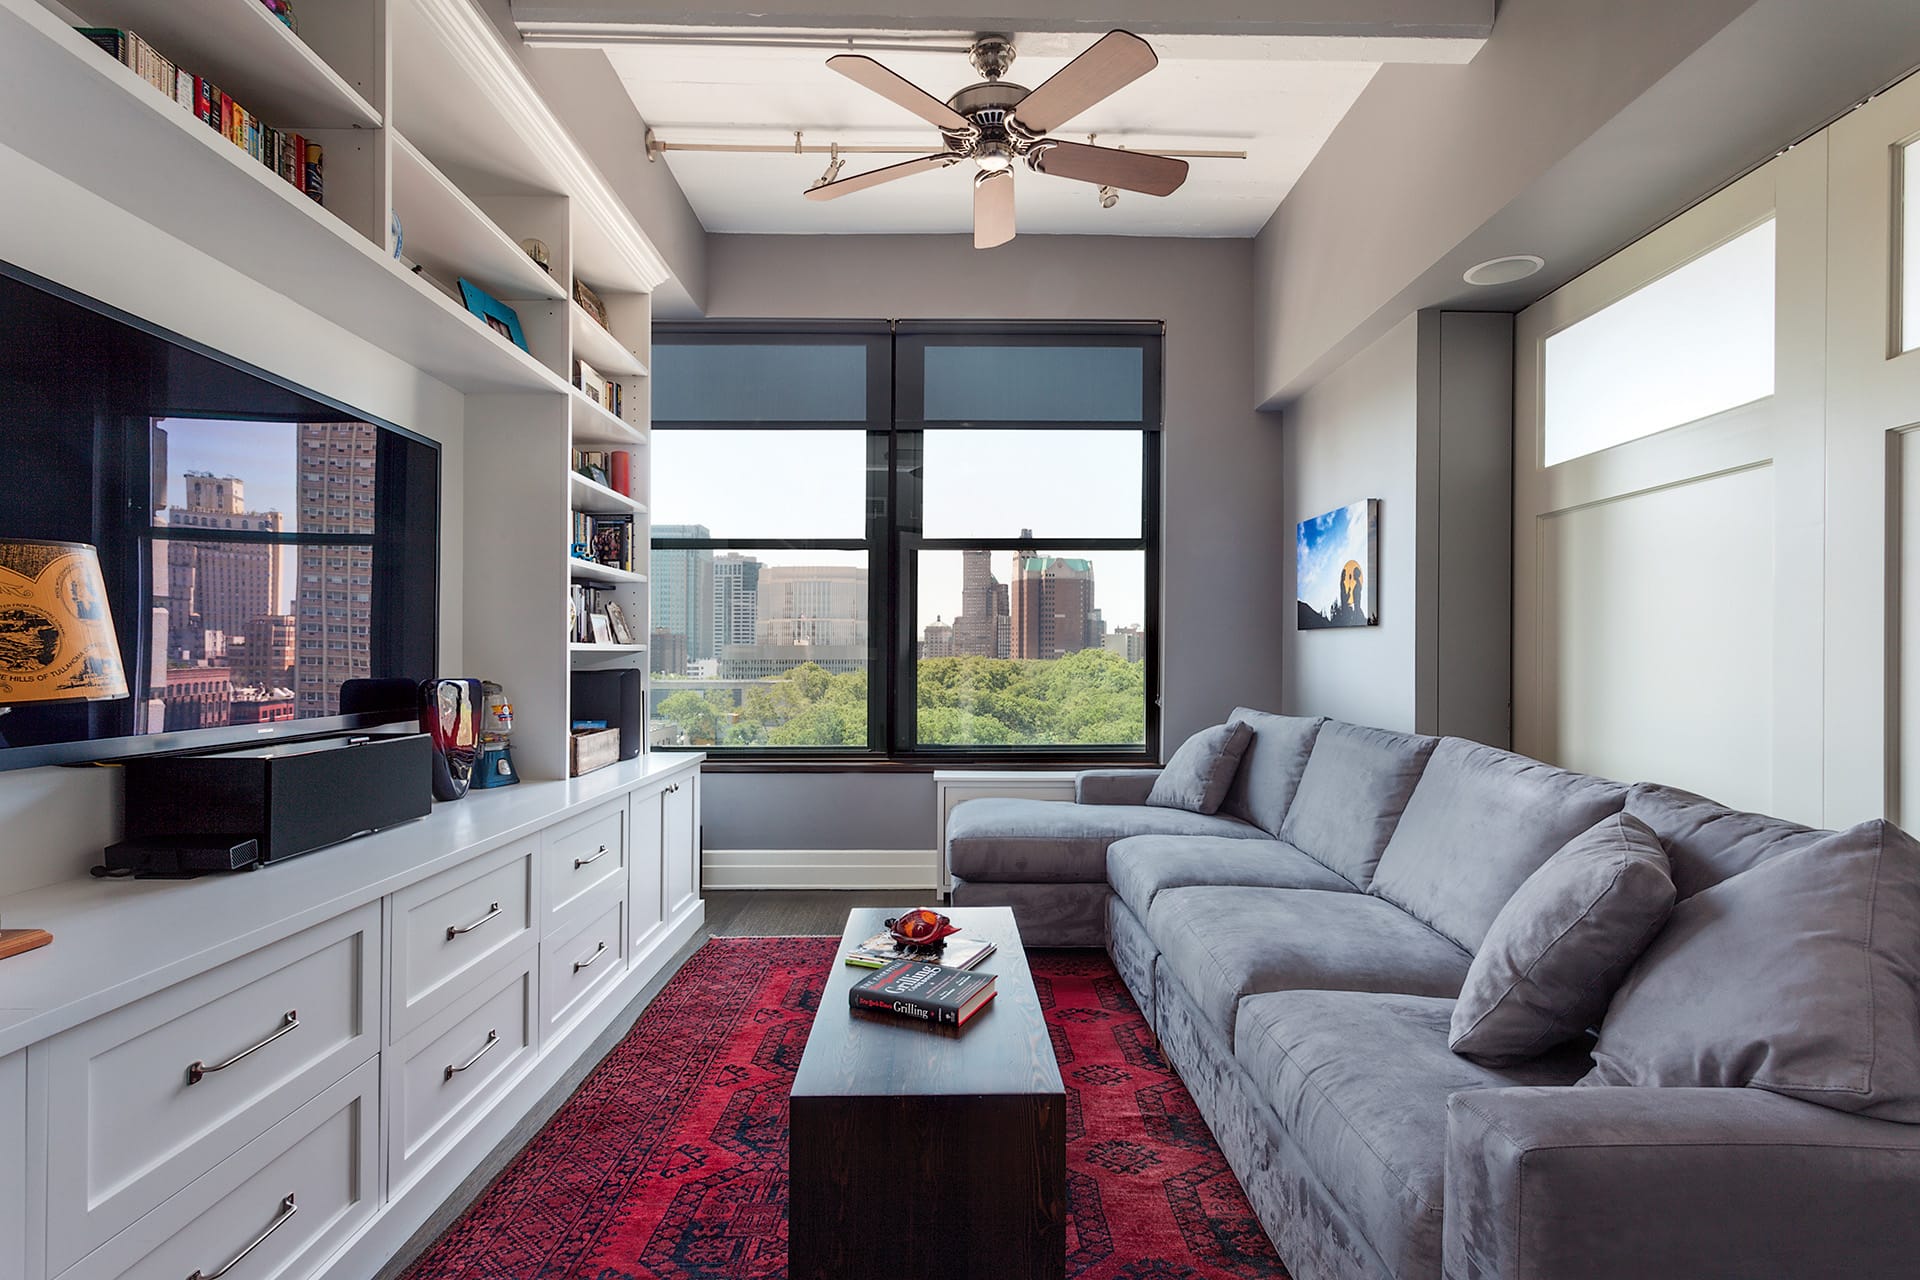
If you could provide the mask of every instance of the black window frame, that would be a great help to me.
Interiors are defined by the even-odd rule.
[[[867,747],[657,747],[708,752],[706,768],[747,770],[803,768],[922,771],[959,765],[1046,768],[1159,763],[1161,742],[1160,630],[1164,373],[1164,323],[1063,321],[838,321],[736,320],[655,323],[657,345],[814,345],[833,340],[867,344],[867,412],[864,420],[810,421],[763,419],[730,421],[654,419],[652,430],[863,430],[867,437],[864,539],[791,539],[760,537],[650,538],[652,549],[733,551],[772,550],[864,551],[868,555],[869,631]],[[1124,551],[1141,553],[1144,564],[1145,736],[1140,745],[920,745],[917,741],[917,570],[920,551],[1014,550]],[[1139,538],[925,538],[918,474],[926,430],[1138,431],[1141,436],[1141,529]],[[1017,346],[1134,346],[1142,351],[1141,416],[1125,420],[943,420],[924,417],[924,353],[932,346],[993,344]]]

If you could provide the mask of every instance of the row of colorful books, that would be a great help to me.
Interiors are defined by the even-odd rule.
[[[316,202],[323,203],[323,146],[300,135],[269,127],[211,82],[180,67],[137,34],[124,28],[77,28],[82,35],[175,102]]]
[[[574,558],[629,572],[634,571],[635,547],[634,517],[627,515],[613,516],[574,512],[572,519],[571,553]]]
[[[971,971],[996,949],[990,941],[957,933],[930,947],[902,945],[884,931],[865,940],[844,957],[845,963],[876,970],[849,988],[850,1008],[889,1013],[933,1024],[960,1027],[995,996],[995,976]]]
[[[600,451],[574,449],[572,453],[572,467],[575,472],[624,496],[631,496],[631,452],[627,450]]]

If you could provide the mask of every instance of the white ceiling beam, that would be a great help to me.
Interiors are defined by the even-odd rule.
[[[1187,0],[1175,6],[1162,0],[1112,0],[1092,11],[1080,0],[843,0],[831,5],[813,0],[512,0],[511,11],[523,31],[552,31],[566,25],[771,29],[972,32],[1099,32],[1118,26],[1143,34],[1257,35],[1315,38],[1381,37],[1483,42],[1493,30],[1495,0]]]

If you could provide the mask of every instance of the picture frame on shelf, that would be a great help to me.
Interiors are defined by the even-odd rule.
[[[584,360],[576,360],[578,372],[576,384],[588,398],[598,405],[605,406],[607,398],[607,380]]]
[[[635,643],[634,635],[628,623],[623,610],[617,602],[610,601],[606,608],[606,616],[613,641],[622,645],[630,645]]]
[[[531,354],[516,311],[465,278],[460,278],[458,283],[462,299],[468,311],[523,351]]]
[[[574,299],[599,327],[611,333],[607,310],[604,303],[594,291],[576,276],[574,280]]]
[[[608,615],[604,613],[595,613],[590,616],[592,643],[599,644],[608,644],[613,643],[613,635]]]

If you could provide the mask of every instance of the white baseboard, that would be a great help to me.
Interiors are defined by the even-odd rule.
[[[868,850],[706,849],[703,854],[703,888],[715,890],[762,889],[874,889],[935,890],[941,873],[938,850]]]

